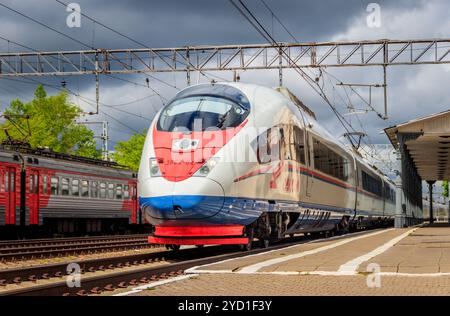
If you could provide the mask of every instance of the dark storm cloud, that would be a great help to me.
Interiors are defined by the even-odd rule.
[[[154,0],[148,1],[62,0],[81,4],[81,11],[151,47],[173,47],[190,45],[264,43],[263,39],[231,5],[228,0]],[[450,23],[442,16],[450,7],[445,1],[402,0],[398,1],[376,1],[382,7],[383,28],[369,30],[364,26],[367,4],[373,1],[324,1],[265,0],[299,41],[324,41],[339,38],[351,38],[445,37]],[[379,130],[389,125],[410,119],[417,115],[436,112],[450,102],[444,89],[434,91],[428,98],[434,104],[426,107],[418,105],[420,97],[415,92],[420,88],[413,85],[411,80],[420,73],[416,80],[431,80],[436,74],[416,68],[407,72],[408,78],[404,77],[403,69],[390,75],[389,99],[392,119],[387,122],[378,120],[373,113],[362,117],[363,123],[374,142],[386,142],[385,136],[379,134]],[[66,23],[67,14],[65,7],[52,0],[2,0],[2,2],[87,44],[99,48],[116,48],[139,47],[139,45],[83,18],[81,28],[67,28]],[[0,35],[42,51],[87,49],[82,45],[55,33],[0,6]],[[128,75],[121,78],[134,81],[136,85],[106,77],[101,78],[101,102],[114,105],[143,97],[153,92],[140,85],[145,83],[144,75]],[[311,106],[325,125],[334,130],[344,131],[323,101],[305,86],[299,85],[298,75],[286,76],[286,84]],[[103,115],[98,118],[110,120],[113,140],[126,139],[130,132],[129,126],[140,131],[149,126],[149,121],[105,107],[107,113],[122,121],[126,127]],[[94,80],[89,76],[71,76],[73,77],[44,78],[40,77],[34,79],[59,87],[64,79],[68,88],[95,100]],[[3,109],[12,98],[19,97],[26,100],[32,98],[34,85],[0,79],[0,101]],[[272,27],[272,16],[259,0],[244,1],[278,41],[291,41],[290,37],[275,20]],[[119,108],[151,119],[163,102],[157,97]],[[360,72],[349,70],[337,72],[347,81],[372,83],[381,81],[380,75],[371,70]],[[242,80],[275,86],[277,82],[277,73],[266,72],[263,77],[260,73],[242,74]],[[158,74],[159,77],[181,88],[186,84],[184,74]],[[167,98],[172,97],[176,90],[152,80],[151,85]],[[0,39],[0,51],[22,51],[26,49]],[[439,80],[447,80],[448,73],[439,69]],[[76,102],[88,110],[93,109],[75,97]],[[376,106],[382,106],[381,97],[375,98]],[[434,29],[437,22],[441,25],[440,31]],[[55,93],[57,89],[47,88],[49,93]],[[404,110],[412,106],[416,112]],[[408,91],[410,95],[404,97],[403,92]],[[230,79],[231,74],[221,74]],[[344,112],[345,106],[341,105],[340,110]]]

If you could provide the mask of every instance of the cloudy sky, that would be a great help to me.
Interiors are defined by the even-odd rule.
[[[227,0],[130,0],[126,1],[110,0],[77,0],[82,12],[150,47],[172,47],[193,45],[264,43],[263,39]],[[450,2],[442,0],[423,0],[377,1],[381,8],[381,28],[369,28],[366,22],[368,1],[280,0],[264,0],[299,42],[340,40],[450,38]],[[356,129],[364,128],[370,136],[370,141],[374,143],[387,143],[387,138],[379,132],[384,128],[416,117],[447,110],[450,103],[448,88],[450,67],[442,65],[422,66],[390,67],[388,75],[389,121],[380,120],[374,112],[362,115],[349,117]],[[91,121],[109,120],[110,124],[111,143],[126,139],[136,130],[142,130],[150,124],[150,120],[162,105],[162,99],[145,87],[145,75],[127,75],[119,77],[139,84],[106,77],[101,77],[100,98],[103,103],[118,106],[114,109],[107,108],[108,116],[89,117]],[[140,47],[136,44],[82,17],[80,29],[66,27],[67,9],[55,0],[0,0],[4,4],[96,48],[119,48]],[[80,44],[51,31],[20,15],[0,6],[0,36],[40,51],[76,50],[85,49]],[[323,100],[305,84],[294,71],[285,71],[284,84],[296,94],[317,113],[319,120],[337,135],[343,134],[344,130]],[[345,82],[373,84],[383,82],[381,69],[367,68],[346,68],[342,69],[329,69],[330,73]],[[58,87],[64,80],[70,90],[95,100],[95,82],[91,76],[33,78]],[[291,37],[272,16],[260,0],[244,0],[248,6],[278,41],[292,41]],[[35,85],[0,78],[0,105],[3,110],[13,98],[31,99]],[[276,86],[278,82],[278,73],[270,71],[248,71],[241,74],[241,81]],[[326,82],[327,92],[341,113],[346,113],[348,103],[343,89]],[[181,74],[154,74],[180,89],[186,85],[185,75]],[[165,98],[169,99],[178,91],[151,78],[150,85]],[[0,38],[0,52],[15,52],[28,50]],[[374,107],[381,111],[383,107],[381,91],[374,91],[373,100]],[[90,111],[91,107],[78,98],[72,97],[73,102]],[[365,108],[351,93],[350,99],[356,108]],[[231,80],[232,74],[228,72],[210,74]],[[57,89],[48,88],[48,93],[57,93]],[[200,82],[207,81],[205,77],[200,76]],[[132,112],[133,116],[122,111]],[[363,95],[368,91],[360,90]]]

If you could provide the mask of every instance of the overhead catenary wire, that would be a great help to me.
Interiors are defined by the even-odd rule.
[[[29,78],[27,79],[34,82],[28,82],[10,78],[0,78],[1,79],[8,80],[12,80],[24,83],[33,84],[37,83],[42,85],[56,90],[61,91],[61,87],[58,86],[45,83],[39,81],[34,79]],[[110,118],[115,121],[119,124],[136,133],[140,133],[139,131],[132,127],[127,124],[124,123],[110,114],[109,114],[102,110],[100,110],[100,113]],[[96,105],[88,99],[67,88],[64,89],[70,94],[79,97],[83,102],[92,107],[95,107]],[[136,114],[131,114],[131,112],[130,112],[126,114],[129,114],[137,117],[144,118]],[[115,109],[121,111],[119,112],[123,112],[123,111],[119,109]],[[144,119],[148,120],[150,119],[146,118]],[[113,106],[112,109],[114,109]],[[106,104],[101,104],[104,105]]]
[[[290,57],[285,51],[282,46],[276,41],[259,21],[246,5],[240,0],[237,1],[247,13],[247,15],[233,0],[229,0],[230,2],[241,14],[270,44],[278,48],[280,52],[289,63],[291,63],[296,71],[315,92],[319,94],[330,107],[335,114],[341,124],[347,132],[350,140],[352,140],[356,143],[356,139],[352,136],[350,131],[344,123],[345,119],[330,102],[323,89],[318,83],[301,69]]]
[[[283,28],[295,42],[299,42],[299,41],[293,33],[289,31],[289,30],[286,26],[270,7],[264,0],[260,0],[260,1],[264,6],[272,15],[279,23]],[[338,82],[343,82],[339,79],[334,75],[328,72],[320,66],[320,71],[331,77],[337,81]],[[371,105],[366,102],[365,102],[370,108],[373,111],[380,117],[382,118],[382,117]],[[364,101],[360,95],[353,89],[351,90],[357,93],[360,98]],[[344,88],[345,92],[347,91]],[[341,95],[338,92],[339,96]],[[323,81],[324,85],[325,81]],[[322,88],[323,90],[323,85]],[[359,121],[359,116],[358,119]]]
[[[10,7],[2,3],[0,3],[0,7],[1,6],[11,11],[28,19],[38,24],[71,40],[86,47],[92,49],[96,49],[90,45],[79,40],[71,36],[52,27],[28,15]]]

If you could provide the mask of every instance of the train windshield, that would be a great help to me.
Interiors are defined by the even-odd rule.
[[[193,96],[176,100],[167,106],[162,112],[158,121],[157,127],[159,131],[178,132],[191,131],[220,130],[237,127],[243,122],[248,115],[249,110],[234,102],[224,98],[211,96]]]

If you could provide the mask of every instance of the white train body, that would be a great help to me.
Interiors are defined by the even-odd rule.
[[[312,112],[286,90],[241,83],[218,83],[191,86],[178,93],[172,101],[157,114],[149,129],[142,155],[139,173],[138,192],[141,206],[147,221],[156,226],[155,234],[150,239],[152,243],[181,244],[242,243],[253,237],[264,239],[279,239],[289,234],[345,229],[352,225],[368,225],[387,221],[393,217],[395,210],[395,193],[393,184],[383,175],[367,164],[360,156],[349,150],[317,122]],[[203,124],[199,127],[198,123],[200,119]]]

